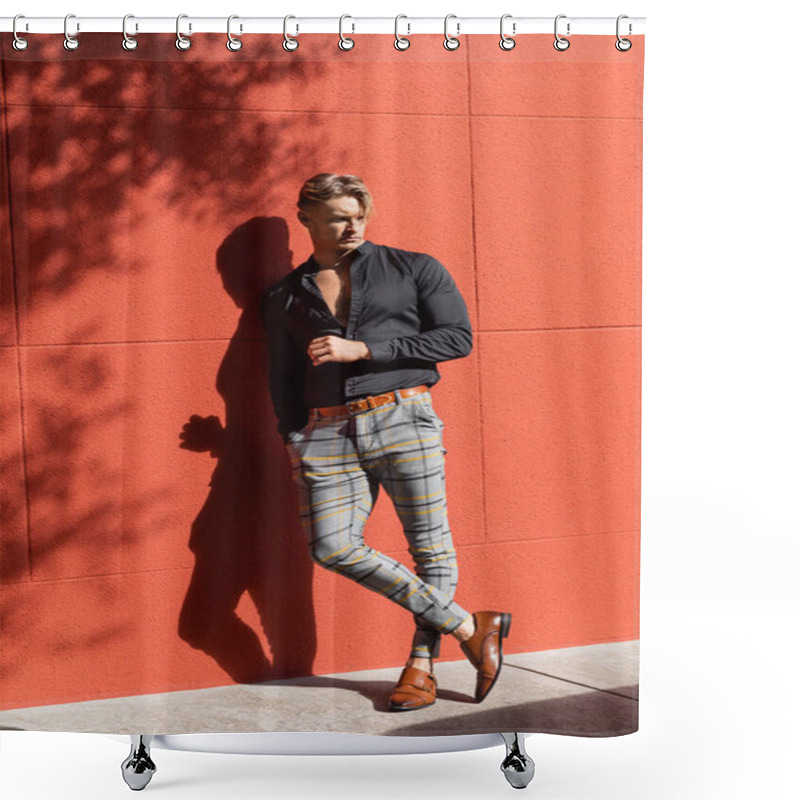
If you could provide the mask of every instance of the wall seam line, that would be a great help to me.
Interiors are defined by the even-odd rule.
[[[467,117],[469,145],[469,162],[472,254],[473,264],[473,281],[476,315],[476,331],[480,329],[480,313],[476,227],[475,167],[473,126],[472,83],[470,49],[469,41],[465,39],[466,63]],[[484,436],[484,423],[482,381],[480,365],[481,356],[480,348],[474,346],[478,388],[477,395],[480,431],[481,431],[480,468],[483,541],[488,543],[488,513],[486,499],[486,472]]]

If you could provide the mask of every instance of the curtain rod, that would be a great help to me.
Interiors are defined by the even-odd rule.
[[[395,17],[366,17],[346,15],[339,17],[310,17],[289,15],[291,17],[235,17],[231,22],[231,32],[237,35],[261,33],[283,34],[284,30],[293,35],[300,33],[325,33],[370,34],[375,33],[394,34],[396,24],[401,35],[445,33],[445,17],[422,17],[401,15],[397,21]],[[75,15],[64,17],[38,17],[19,15],[16,27],[17,34],[64,34],[66,24],[70,36],[99,32],[122,32],[123,17],[86,17]],[[618,23],[620,36],[644,34],[645,17],[574,17],[558,15],[558,32],[559,36],[580,35],[616,35]],[[462,34],[500,34],[500,17],[460,17],[448,14],[447,28],[450,36]],[[515,17],[506,13],[503,23],[504,35],[555,33],[556,17]],[[126,24],[126,34],[177,32],[178,17],[138,17],[129,14]],[[180,14],[180,33],[186,36],[199,32],[227,33],[229,17],[198,17]],[[14,17],[0,17],[0,32],[13,32]]]

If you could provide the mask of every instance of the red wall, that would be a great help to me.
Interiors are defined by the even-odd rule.
[[[311,564],[296,517],[296,494],[264,384],[265,344],[257,320],[237,306],[216,269],[240,278],[247,298],[308,257],[311,243],[293,214],[302,181],[319,171],[358,173],[370,187],[378,208],[367,239],[435,255],[447,266],[465,297],[476,334],[471,356],[442,364],[433,402],[445,425],[449,517],[459,559],[458,603],[469,609],[511,610],[514,622],[505,654],[638,638],[640,460],[642,36],[628,54],[615,51],[614,37],[576,36],[567,52],[556,52],[548,35],[519,38],[515,51],[501,51],[494,36],[465,36],[458,51],[445,51],[440,36],[414,36],[410,51],[398,53],[387,36],[360,36],[353,52],[341,53],[332,36],[303,35],[298,53],[283,52],[279,36],[247,37],[242,53],[230,54],[218,34],[195,34],[189,52],[177,52],[172,35],[148,35],[133,54],[123,51],[115,34],[87,34],[75,54],[64,51],[59,37],[35,37],[29,53],[16,53],[3,38],[2,216],[2,347],[2,707],[11,708],[399,665],[407,658],[413,623],[402,607]],[[365,532],[369,543],[412,566],[391,502],[382,494]],[[192,428],[192,443],[216,442],[216,456],[180,447],[183,428],[192,415],[220,418],[225,436]],[[454,639],[443,638],[441,660],[464,658]]]

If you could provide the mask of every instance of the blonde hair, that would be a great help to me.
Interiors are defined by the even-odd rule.
[[[345,196],[350,196],[356,198],[368,219],[374,212],[374,208],[371,194],[360,177],[355,175],[327,173],[319,173],[306,181],[300,191],[297,204],[300,211],[316,203],[321,203],[333,198]]]

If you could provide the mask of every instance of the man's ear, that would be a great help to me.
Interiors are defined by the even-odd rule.
[[[310,221],[306,214],[302,211],[298,211],[297,214],[298,219],[304,226],[308,227]]]

